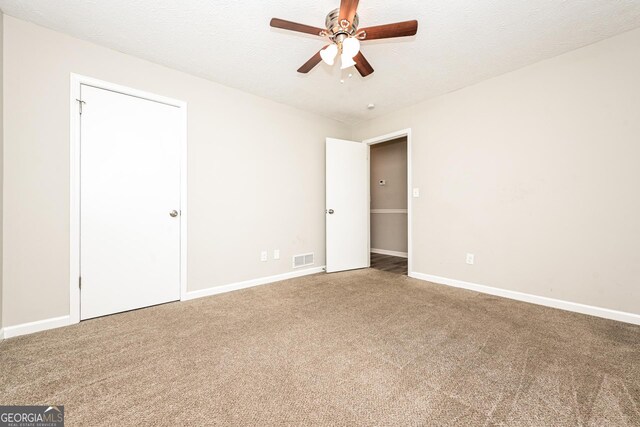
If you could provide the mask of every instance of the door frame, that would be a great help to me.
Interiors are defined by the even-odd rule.
[[[86,85],[127,95],[158,102],[180,108],[181,112],[180,163],[180,300],[185,300],[187,289],[187,144],[187,103],[182,101],[116,84],[77,74],[71,72],[70,77],[70,225],[69,233],[70,241],[70,273],[69,277],[70,295],[69,306],[70,324],[79,323],[81,298],[79,286],[80,270],[80,185],[81,181],[80,162],[80,148],[81,144],[80,133],[80,85]]]
[[[408,229],[407,234],[407,263],[408,265],[407,274],[410,275],[412,271],[412,255],[413,251],[412,244],[412,196],[413,192],[412,185],[412,144],[411,127],[362,141],[369,146],[405,137],[407,138],[407,225]],[[368,218],[369,238],[368,240],[369,254],[371,249],[371,207],[369,202],[369,212]],[[368,170],[370,184],[370,164],[371,160],[369,155]],[[369,197],[369,201],[371,200],[371,185],[368,186]]]

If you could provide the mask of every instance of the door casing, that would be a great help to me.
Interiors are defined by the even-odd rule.
[[[362,141],[369,146],[405,137],[407,138],[407,216],[408,229],[407,240],[407,248],[408,276],[412,273],[412,217],[412,200],[413,196],[412,179],[412,147],[411,128],[404,129]],[[370,234],[371,226],[370,222],[371,215],[369,211],[368,219],[369,223],[369,240],[368,238],[369,254],[371,247],[371,238]],[[368,174],[370,182],[370,158],[369,156]],[[368,188],[368,199],[371,200],[370,189],[370,185]]]
[[[186,102],[135,89],[72,73],[70,77],[70,270],[69,283],[70,295],[69,316],[70,324],[78,323],[80,319],[80,225],[80,178],[80,113],[81,109],[80,96],[80,86],[84,84],[98,88],[166,104],[180,108],[181,113],[180,152],[180,256],[180,300],[185,299],[187,288],[187,220],[188,216],[187,207],[187,106]]]

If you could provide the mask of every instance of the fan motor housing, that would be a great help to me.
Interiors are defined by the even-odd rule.
[[[339,15],[340,9],[338,8],[330,12],[327,16],[325,22],[326,27],[329,34],[330,38],[335,40],[337,36],[343,35],[339,38],[344,38],[344,36],[354,36],[356,35],[359,23],[359,17],[356,13],[351,24],[345,28],[340,23],[339,19]]]

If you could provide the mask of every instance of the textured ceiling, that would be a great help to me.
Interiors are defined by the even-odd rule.
[[[0,8],[7,14],[133,55],[277,101],[350,123],[368,119],[624,32],[640,26],[640,0],[408,0],[391,2],[387,0],[361,0],[359,10],[361,28],[416,18],[420,24],[417,36],[407,38],[363,43],[363,52],[377,72],[363,80],[353,68],[341,72],[339,66],[329,67],[323,63],[307,75],[297,74],[296,69],[323,46],[323,39],[270,28],[270,18],[276,17],[322,27],[327,13],[339,5],[339,0],[108,0],[0,0]],[[370,111],[366,106],[375,102],[376,108]]]

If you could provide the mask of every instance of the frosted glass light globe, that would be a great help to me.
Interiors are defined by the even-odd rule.
[[[359,53],[360,47],[360,42],[357,38],[349,37],[344,40],[342,44],[342,51],[343,55],[346,55],[351,58],[355,57]]]
[[[352,66],[356,65],[356,64],[352,57],[348,56],[348,54],[343,53],[341,56],[341,60],[342,66],[341,64],[341,69],[345,69]]]
[[[323,49],[320,51],[320,55],[323,61],[330,66],[333,65],[338,52],[338,48],[336,44],[332,44]]]

